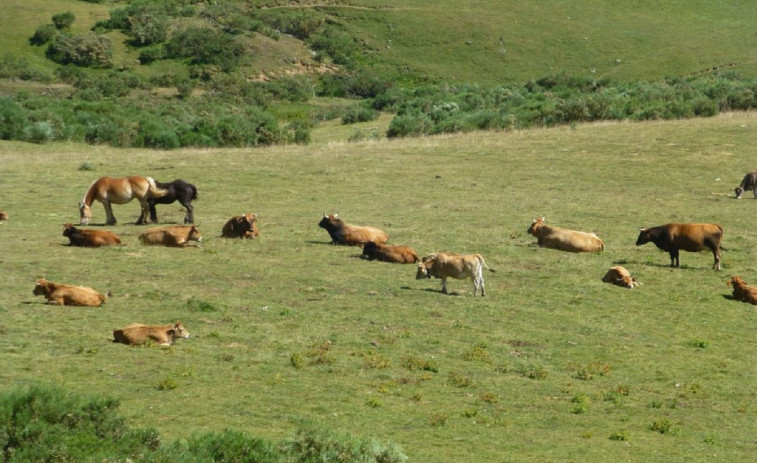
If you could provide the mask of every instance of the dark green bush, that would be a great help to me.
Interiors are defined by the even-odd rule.
[[[167,38],[167,33],[169,21],[167,15],[159,13],[157,14],[146,12],[142,12],[129,17],[129,29],[130,35],[133,39],[132,43],[137,46],[145,46],[165,41]]]
[[[408,458],[400,447],[391,443],[383,444],[371,439],[362,439],[347,435],[338,435],[325,432],[319,429],[311,428],[299,430],[294,439],[287,443],[286,449],[293,458],[292,462],[299,463],[331,462],[354,463],[404,463]]]
[[[348,65],[352,63],[359,49],[357,43],[346,33],[334,25],[324,27],[321,32],[310,37],[308,41],[311,47],[316,53],[316,59],[321,59],[325,56],[329,57],[334,63],[342,65]]]
[[[211,64],[221,66],[222,70],[227,71],[234,69],[239,63],[245,49],[241,42],[237,40],[231,35],[220,32],[214,29],[203,27],[190,27],[174,34],[166,45],[167,58],[190,58],[193,64]]]
[[[256,13],[258,18],[266,24],[273,28],[297,38],[301,40],[306,40],[313,35],[321,31],[325,25],[326,19],[324,14],[316,10],[307,8],[293,10],[287,9],[261,9]]]
[[[50,59],[60,64],[73,64],[81,66],[96,67],[110,67],[112,64],[112,41],[106,36],[92,32],[76,36],[65,33],[59,33],[48,47],[45,55]]]
[[[349,107],[346,112],[342,118],[342,124],[351,124],[359,122],[365,122],[369,121],[374,120],[378,117],[379,113],[376,111],[363,105],[354,105]]]
[[[159,44],[141,50],[138,58],[141,64],[148,64],[160,60],[167,58],[167,53],[164,44]]]
[[[54,39],[58,32],[58,29],[52,24],[45,24],[38,27],[35,32],[33,36],[29,39],[29,43],[33,45],[40,46],[46,44]]]
[[[23,130],[26,124],[26,110],[12,99],[7,97],[0,97],[0,139],[7,140],[16,140],[22,137]]]
[[[68,30],[71,26],[75,20],[75,15],[70,12],[66,12],[58,14],[52,16],[52,21],[54,26],[59,30]]]

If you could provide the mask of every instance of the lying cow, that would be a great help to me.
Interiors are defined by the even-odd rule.
[[[630,273],[627,269],[622,266],[612,266],[607,272],[602,279],[601,281],[629,288],[633,288],[642,284],[634,277]]]
[[[377,243],[370,241],[363,246],[362,257],[371,260],[375,259],[383,262],[404,263],[413,263],[418,262],[419,258],[416,252],[408,246],[398,245],[389,245]]]
[[[483,274],[483,268],[486,267],[491,272],[496,271],[490,268],[485,264],[484,259],[480,254],[474,254],[462,255],[454,253],[442,252],[438,252],[423,257],[418,265],[416,276],[416,280],[433,277],[442,279],[442,293],[447,294],[446,278],[462,279],[469,278],[473,281],[474,287],[473,295],[475,296],[479,288],[481,289],[481,296],[485,296],[485,288]]]
[[[171,346],[177,338],[189,338],[190,335],[178,320],[174,325],[157,325],[131,324],[122,329],[113,330],[114,342],[132,345],[140,345],[154,342],[162,346]]]
[[[536,237],[539,246],[554,249],[572,252],[595,252],[604,250],[604,243],[596,234],[592,233],[570,230],[558,227],[548,226],[544,224],[545,217],[538,219],[532,219],[532,223],[526,232]]]
[[[338,214],[328,215],[324,215],[318,226],[324,228],[329,234],[332,240],[332,244],[349,245],[363,245],[370,241],[379,244],[383,244],[388,241],[389,235],[380,229],[368,226],[356,226],[347,224],[338,218]]]
[[[8,220],[9,218],[9,216],[7,212],[3,210],[0,210],[0,223],[1,223]]]
[[[753,191],[754,196],[757,200],[757,170],[746,174],[742,180],[739,186],[735,188],[736,199],[740,199],[745,191]]]
[[[706,248],[712,251],[714,258],[713,269],[720,270],[721,261],[720,244],[723,234],[723,228],[717,224],[705,223],[688,224],[671,223],[649,228],[641,228],[639,236],[636,242],[637,247],[652,241],[660,249],[669,253],[672,267],[680,267],[679,250],[691,252],[699,252]]]
[[[739,301],[750,303],[750,304],[757,305],[757,288],[750,286],[740,277],[734,275],[731,280],[726,284],[733,287],[732,299]]]
[[[248,213],[241,215],[237,215],[228,220],[223,227],[221,236],[228,238],[254,238],[259,236],[257,221],[258,215]]]
[[[98,307],[107,301],[107,297],[88,287],[70,285],[50,282],[43,278],[37,280],[33,293],[36,296],[41,295],[46,297],[48,304],[57,305],[88,306],[93,306]]]
[[[68,245],[86,247],[96,247],[121,244],[121,239],[113,232],[102,230],[78,229],[70,223],[64,224],[63,236],[69,237],[70,244]]]
[[[142,243],[148,245],[160,245],[170,247],[185,247],[190,246],[190,241],[200,242],[202,238],[196,225],[187,225],[185,226],[168,226],[151,228],[139,235],[139,238]]]

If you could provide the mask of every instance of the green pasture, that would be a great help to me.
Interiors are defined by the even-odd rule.
[[[117,397],[130,427],[155,427],[166,441],[199,432],[232,429],[275,441],[291,435],[304,424],[398,443],[413,462],[593,461],[696,462],[753,460],[755,453],[757,379],[754,306],[730,300],[726,282],[734,273],[757,285],[755,199],[734,200],[733,189],[754,166],[757,115],[749,113],[686,121],[583,125],[545,130],[346,143],[314,132],[313,145],[258,149],[149,151],[66,144],[0,143],[0,206],[11,218],[0,226],[0,389],[35,384],[57,384],[72,392]],[[68,247],[62,234],[63,222],[78,222],[77,204],[93,180],[103,176],[148,175],[165,182],[179,177],[198,185],[195,216],[204,239],[198,248],[174,249],[142,246],[136,237],[148,227],[132,225],[140,212],[137,203],[113,207],[119,224],[105,228],[103,206],[93,205],[93,228],[113,230],[123,238],[123,247],[87,249]],[[409,245],[423,255],[440,250],[481,253],[497,273],[485,273],[487,296],[473,298],[471,281],[450,280],[451,295],[440,294],[440,280],[415,281],[415,266],[361,261],[358,248],[334,247],[317,224],[323,213],[338,212],[346,222],[383,227],[392,243]],[[668,256],[650,245],[635,247],[638,228],[672,222],[717,222],[725,228],[722,272],[713,271],[711,253],[681,253],[681,269],[670,269]],[[600,234],[607,247],[601,254],[570,254],[537,247],[525,230],[534,217],[546,216],[546,223]],[[89,286],[114,295],[102,308],[53,307],[31,294],[36,279],[43,276],[52,281]],[[192,335],[169,348],[113,345],[111,330],[132,323],[165,324],[180,320]],[[221,227],[230,216],[246,212],[259,214],[259,240],[221,240]],[[615,263],[625,265],[644,285],[631,291],[600,282],[604,272]],[[184,210],[177,204],[157,206],[160,222],[181,223]]]

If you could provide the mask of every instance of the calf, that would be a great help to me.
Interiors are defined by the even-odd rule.
[[[610,283],[629,288],[633,288],[642,284],[634,277],[630,273],[627,269],[621,266],[612,266],[607,272],[602,279],[603,282]]]
[[[259,236],[257,221],[258,215],[247,213],[242,215],[237,215],[228,220],[223,227],[221,236],[228,238],[254,238]]]
[[[604,250],[604,243],[596,234],[592,233],[570,230],[558,227],[544,225],[544,217],[540,219],[532,219],[532,223],[526,232],[536,237],[539,246],[571,252],[594,252]]]
[[[68,237],[70,242],[69,245],[84,247],[96,247],[121,244],[121,239],[113,232],[102,230],[78,229],[70,223],[64,224],[63,236]]]
[[[757,288],[748,285],[741,277],[734,275],[731,280],[727,282],[727,286],[733,286],[732,299],[739,301],[746,302],[757,306]]]
[[[7,212],[3,210],[0,210],[0,223],[1,223],[8,220],[9,218],[9,216]]]
[[[160,245],[170,247],[185,247],[190,246],[190,241],[200,242],[202,238],[199,231],[195,225],[187,225],[185,226],[169,226],[152,228],[139,235],[140,241],[147,245]],[[196,244],[191,245],[196,246]]]
[[[363,245],[370,241],[379,244],[383,244],[388,241],[389,235],[380,229],[368,226],[356,226],[347,224],[338,218],[338,214],[328,216],[324,214],[323,219],[318,223],[319,227],[324,228],[329,234],[332,240],[332,244],[349,245]]]
[[[757,198],[757,170],[746,174],[742,180],[739,186],[735,188],[736,199],[740,199],[745,191],[753,191],[754,197]]]
[[[475,296],[479,288],[481,289],[481,297],[485,296],[485,291],[483,275],[483,268],[486,267],[490,272],[496,271],[485,265],[484,258],[479,254],[474,254],[462,255],[454,253],[442,252],[438,252],[423,257],[418,265],[416,276],[416,280],[433,277],[442,279],[442,293],[447,294],[447,290],[446,281],[448,277],[459,279],[471,278],[474,285],[473,295]]]
[[[178,320],[174,325],[157,325],[131,324],[122,329],[113,330],[114,342],[132,345],[140,345],[155,341],[158,345],[165,346],[171,346],[177,338],[189,338],[190,335]]]
[[[375,259],[383,262],[404,263],[413,263],[418,262],[419,258],[416,252],[408,246],[398,245],[389,245],[377,243],[369,240],[363,247],[362,257],[371,260]]]
[[[57,305],[90,306],[98,307],[107,301],[107,297],[88,287],[78,286],[49,282],[45,279],[41,277],[36,283],[33,293],[36,296],[41,295],[46,297],[48,304]]]
[[[660,249],[669,253],[672,267],[680,267],[679,250],[691,252],[699,252],[706,248],[712,251],[714,258],[713,268],[719,271],[721,262],[720,245],[723,234],[723,228],[717,224],[705,223],[688,224],[671,223],[649,228],[641,228],[639,236],[636,242],[637,247],[652,241]]]

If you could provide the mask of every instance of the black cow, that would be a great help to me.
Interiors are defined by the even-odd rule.
[[[720,270],[720,243],[724,232],[720,225],[707,223],[689,224],[670,223],[665,225],[648,228],[642,228],[636,243],[637,247],[651,241],[660,249],[669,253],[671,261],[671,267],[680,267],[679,250],[698,252],[706,248],[710,249],[714,256],[714,269]]]

